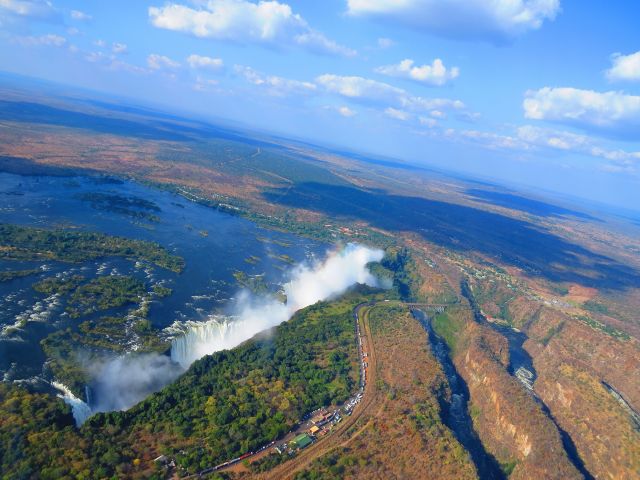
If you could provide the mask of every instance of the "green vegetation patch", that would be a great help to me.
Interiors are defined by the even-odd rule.
[[[383,268],[392,273],[393,277],[393,287],[400,299],[407,301],[414,301],[418,299],[418,290],[422,280],[416,269],[409,250],[406,248],[391,247],[386,249],[384,257],[380,263]]]
[[[0,271],[0,282],[6,282],[18,278],[22,278],[28,276],[33,275],[41,271],[37,269],[29,269],[27,270],[18,270]]]
[[[70,277],[52,277],[46,278],[32,285],[33,289],[40,293],[48,295],[57,294],[63,295],[75,290],[84,281],[84,277],[80,275],[74,275]]]
[[[135,278],[130,276],[124,276],[115,275],[100,277],[92,280],[88,283],[77,288],[70,297],[67,309],[72,318],[76,318],[99,311],[139,302],[142,297],[146,292],[144,284]]]
[[[157,298],[165,298],[171,295],[172,293],[172,289],[168,287],[166,287],[160,284],[155,284],[152,286],[152,290],[154,294]]]
[[[245,288],[249,290],[253,293],[260,296],[275,293],[278,288],[280,288],[279,285],[272,284],[270,285],[266,280],[264,275],[248,275],[247,273],[240,271],[236,271],[232,274],[240,288]]]
[[[278,260],[284,263],[292,265],[295,264],[295,260],[293,258],[286,254],[268,254],[269,257],[273,259]]]
[[[464,310],[459,307],[448,307],[446,311],[435,316],[432,321],[433,328],[437,335],[443,339],[450,349],[453,355],[456,351],[461,333],[464,329],[465,325],[465,321],[463,316]]]
[[[582,307],[590,312],[605,315],[610,315],[611,313],[606,305],[599,302],[592,300],[590,300],[583,303]]]
[[[156,243],[138,240],[133,240],[99,233],[76,231],[65,229],[48,230],[5,224],[0,224],[0,259],[13,260],[54,260],[66,262],[80,262],[110,256],[118,256],[138,260],[145,260],[158,266],[179,273],[184,267],[184,259],[173,255]]]
[[[0,479],[40,479],[49,480],[66,478],[71,465],[78,474],[77,478],[92,479],[86,455],[79,450],[78,439],[69,407],[53,396],[42,394],[33,394],[22,388],[8,383],[0,382],[0,446]],[[78,452],[73,457],[69,457],[67,452]]]
[[[628,340],[631,338],[630,335],[609,325],[607,325],[592,318],[584,315],[578,315],[573,317],[586,324],[592,328],[601,331],[606,334],[615,338],[623,340]]]

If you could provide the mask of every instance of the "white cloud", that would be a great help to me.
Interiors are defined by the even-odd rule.
[[[591,145],[592,141],[589,137],[570,132],[539,128],[534,126],[527,125],[518,128],[517,133],[518,138],[532,145],[549,147],[562,150],[583,150]]]
[[[63,37],[58,35],[52,34],[46,34],[48,35],[37,36],[33,36],[15,37],[15,41],[20,44],[24,46],[47,46],[62,47],[66,44],[67,40]]]
[[[310,82],[299,81],[271,75],[265,75],[247,66],[235,65],[234,70],[237,74],[242,76],[250,83],[257,86],[265,88],[269,94],[276,96],[282,96],[294,94],[307,94],[313,92],[317,89],[316,85]]]
[[[342,106],[337,108],[338,113],[344,117],[352,117],[356,115],[355,111],[346,106]]]
[[[169,3],[161,7],[150,7],[148,11],[151,23],[156,27],[191,34],[198,37],[232,41],[242,43],[255,43],[273,46],[298,46],[316,53],[351,56],[355,55],[356,51],[340,45],[311,28],[299,14],[294,13],[289,5],[274,0],[255,3],[244,0],[208,0],[197,2],[200,8],[196,8],[176,3]]]
[[[406,112],[421,113],[429,112],[433,110],[450,110],[462,113],[466,111],[464,103],[458,100],[439,98],[427,98],[411,95],[404,90],[385,83],[357,76],[341,76],[330,74],[325,74],[316,78],[316,83],[328,92],[342,96],[351,100],[373,106],[377,106],[385,109],[389,108]]]
[[[111,58],[109,63],[106,65],[107,69],[117,71],[124,71],[135,74],[150,74],[149,70],[139,66],[135,65],[122,61],[117,58]]]
[[[419,123],[430,128],[434,128],[438,124],[437,119],[420,116],[419,119]]]
[[[104,53],[100,52],[90,52],[85,55],[85,58],[88,62],[95,63],[101,62],[108,58]]]
[[[502,149],[524,151],[536,151],[542,149],[548,149],[589,156],[606,160],[612,165],[626,167],[640,162],[640,152],[627,151],[619,149],[607,148],[599,144],[591,137],[571,132],[526,125],[517,128],[514,132],[506,134],[474,130],[459,130],[449,129],[444,132],[444,136],[452,140],[459,140],[468,141],[486,148],[497,150]]]
[[[92,19],[92,16],[88,14],[81,11],[76,10],[72,10],[70,13],[72,19],[80,21],[88,21]]]
[[[294,37],[294,42],[312,52],[320,54],[331,54],[340,55],[348,57],[352,57],[356,55],[356,51],[347,47],[338,44],[334,41],[327,38],[322,34],[316,31],[310,31],[307,33],[300,34]]]
[[[128,47],[126,44],[122,43],[114,42],[112,45],[112,52],[115,54],[122,54],[127,52],[128,51]]]
[[[403,90],[385,83],[357,76],[341,76],[330,74],[325,74],[316,78],[316,82],[321,85],[328,91],[348,98],[368,100],[376,102],[398,103],[400,98],[406,96],[406,92]]]
[[[50,1],[46,0],[0,0],[0,13],[4,12],[10,15],[44,21],[57,22],[61,19],[60,15],[57,9],[55,9]]]
[[[640,81],[640,51],[627,55],[623,55],[619,53],[612,55],[612,66],[606,73],[607,78],[611,81]]]
[[[501,134],[493,132],[489,132],[474,130],[461,130],[447,129],[444,136],[454,139],[460,139],[469,141],[486,147],[492,149],[505,149],[528,150],[531,146],[526,142],[516,136]]]
[[[629,165],[634,162],[640,161],[640,152],[631,152],[619,149],[609,149],[598,145],[594,139],[584,135],[576,134],[572,132],[547,129],[531,126],[521,126],[517,132],[518,138],[533,146],[545,147],[593,156],[594,157],[601,158],[622,165]]]
[[[347,0],[348,12],[355,16],[365,16],[387,21],[391,21],[423,31],[427,31],[453,38],[470,39],[485,39],[498,43],[508,41],[526,32],[540,28],[545,20],[553,20],[560,10],[560,0],[387,0]]]
[[[148,67],[154,70],[169,69],[176,69],[180,67],[179,63],[173,60],[168,57],[157,54],[150,54],[147,58],[147,63]]]
[[[390,48],[396,45],[396,42],[391,39],[383,37],[377,39],[377,43],[378,47],[383,49]]]
[[[192,54],[187,58],[187,62],[191,68],[200,69],[205,69],[215,71],[221,70],[224,66],[223,60],[219,58],[214,58],[205,56],[201,56],[196,54]]]
[[[86,61],[96,64],[107,70],[128,72],[136,75],[149,74],[151,71],[142,67],[125,62],[119,59],[116,55],[110,54],[106,54],[102,52],[89,52],[84,57]]]
[[[104,48],[106,46],[106,42],[103,40],[99,39],[95,41],[94,40],[94,45],[100,48]]]
[[[413,60],[409,59],[402,60],[399,64],[382,66],[375,69],[376,72],[387,76],[403,78],[434,86],[442,86],[459,76],[459,67],[454,67],[447,69],[440,58],[436,58],[431,65],[425,65],[419,66],[415,65]]]
[[[193,84],[193,89],[199,91],[203,91],[201,92],[216,90],[219,83],[217,80],[209,79],[199,76],[198,76],[194,85]]]
[[[384,113],[391,118],[398,120],[404,121],[408,120],[411,116],[409,113],[399,109],[391,108],[393,107],[389,107],[385,109]]]
[[[640,96],[634,96],[615,91],[601,92],[571,88],[554,88],[546,87],[539,90],[534,90],[526,92],[523,105],[526,119],[545,120],[569,125],[606,136],[630,140],[640,140]]]

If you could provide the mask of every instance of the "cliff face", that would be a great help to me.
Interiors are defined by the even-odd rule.
[[[600,321],[604,318],[596,312],[586,310],[583,306],[595,293],[590,291],[582,297],[576,295],[577,287],[571,287],[573,301],[543,301],[532,295],[518,294],[504,281],[473,279],[474,292],[484,312],[523,330],[529,338],[523,345],[532,358],[538,376],[534,386],[536,394],[547,406],[556,422],[570,437],[584,466],[595,478],[612,479],[640,478],[640,426],[633,416],[640,408],[640,342],[632,336],[622,334]]]
[[[636,339],[618,340],[551,309],[544,308],[528,330],[530,337],[525,346],[532,356],[538,376],[534,389],[549,408],[559,424],[571,437],[586,467],[596,478],[609,479],[640,478],[640,435],[629,408],[637,410],[636,406],[640,404],[640,355]],[[626,407],[603,382],[621,395],[629,403]],[[547,331],[558,331],[549,340]]]
[[[508,373],[508,347],[506,339],[486,326],[475,323],[469,315],[460,336],[453,360],[459,372],[467,383],[471,400],[471,413],[474,420],[474,426],[487,450],[493,454],[501,464],[514,466],[510,479],[565,479],[582,478],[568,458],[563,447],[559,432],[552,421],[542,410],[540,406],[515,378]]]
[[[536,314],[532,315],[526,332],[530,339],[524,346],[543,365],[556,366],[564,363],[568,363],[579,369],[590,372],[622,393],[627,400],[636,410],[640,410],[640,342],[634,338],[619,339],[591,327],[559,311],[543,306]]]

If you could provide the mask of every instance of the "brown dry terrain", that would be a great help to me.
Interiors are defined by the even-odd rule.
[[[446,383],[440,366],[430,351],[425,331],[404,307],[386,306],[379,304],[363,314],[364,322],[370,325],[369,334],[373,340],[375,359],[370,365],[374,372],[370,388],[365,395],[366,402],[353,414],[358,417],[338,432],[310,447],[296,458],[258,478],[280,479],[293,478],[323,478],[400,479],[433,479],[446,478],[467,479],[478,478],[475,469],[468,455],[442,422],[439,400],[448,395]]]

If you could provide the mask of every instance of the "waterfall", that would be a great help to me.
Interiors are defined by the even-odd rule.
[[[66,385],[54,381],[50,384],[61,393],[56,395],[72,408],[72,413],[77,426],[81,426],[93,413],[90,406],[79,398],[75,396],[71,390]]]
[[[184,332],[172,341],[171,359],[185,368],[202,356],[226,349],[230,349],[249,339],[258,333],[287,321],[298,310],[343,293],[348,288],[357,283],[379,286],[379,281],[368,271],[367,264],[381,260],[385,252],[353,244],[349,244],[343,249],[329,253],[324,262],[313,265],[300,264],[290,272],[290,281],[282,286],[287,300],[285,304],[274,298],[256,298],[245,291],[238,296],[234,309],[236,314],[230,317],[214,316],[205,322],[188,322],[177,326]]]
[[[223,349],[227,332],[232,329],[233,322],[229,317],[215,316],[204,322],[187,322],[181,326],[185,332],[172,341],[171,352],[171,360],[181,365],[186,368],[194,361],[207,354]]]

